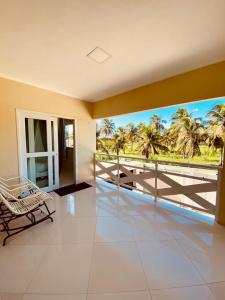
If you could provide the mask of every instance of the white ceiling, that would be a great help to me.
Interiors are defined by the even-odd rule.
[[[225,59],[225,0],[79,0],[0,0],[0,76],[13,79],[90,101],[95,101],[149,83]],[[103,63],[99,64],[85,56],[98,46],[112,56]]]

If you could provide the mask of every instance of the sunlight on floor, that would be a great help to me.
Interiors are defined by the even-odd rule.
[[[0,246],[0,292],[2,300],[16,300],[20,299],[31,300],[41,299],[96,300],[190,300],[220,300],[225,299],[225,228],[214,223],[212,218],[188,211],[160,202],[156,205],[150,197],[122,189],[118,190],[116,186],[98,181],[96,186],[64,197],[60,197],[53,193],[54,199],[48,206],[57,210],[52,224],[47,222],[26,231],[11,239],[5,247]]]

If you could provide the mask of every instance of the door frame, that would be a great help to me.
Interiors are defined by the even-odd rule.
[[[24,150],[24,143],[25,139],[24,130],[24,124],[21,124],[22,117],[25,115],[34,115],[39,116],[44,119],[49,118],[60,118],[73,120],[74,130],[74,158],[73,156],[74,164],[74,181],[76,185],[77,171],[77,149],[76,145],[77,137],[77,126],[76,119],[72,117],[54,114],[48,113],[39,112],[30,110],[16,109],[16,113],[17,135],[17,146],[19,169],[19,175],[23,177],[24,167],[24,156],[23,158]],[[55,175],[56,185],[55,183],[56,189],[59,185],[59,167],[55,172],[57,171],[57,177],[55,173]],[[58,151],[58,138],[57,140],[57,153]],[[47,189],[47,191],[51,191],[51,187],[50,189]],[[45,152],[41,153],[44,154]],[[58,130],[58,125],[57,128]],[[57,134],[58,136],[58,131]]]

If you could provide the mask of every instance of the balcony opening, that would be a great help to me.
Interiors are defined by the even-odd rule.
[[[136,192],[149,194],[156,200],[163,200],[188,209],[214,215],[216,207],[217,191],[217,184],[223,159],[225,130],[225,98],[221,98],[162,108],[104,119],[97,120],[96,143],[97,148],[96,159],[96,176],[109,182]]]

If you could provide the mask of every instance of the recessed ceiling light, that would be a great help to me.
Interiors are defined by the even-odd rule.
[[[100,47],[96,47],[96,48],[92,50],[88,55],[87,53],[87,57],[91,59],[100,64],[104,62],[110,58],[111,56],[111,55],[101,48]]]

